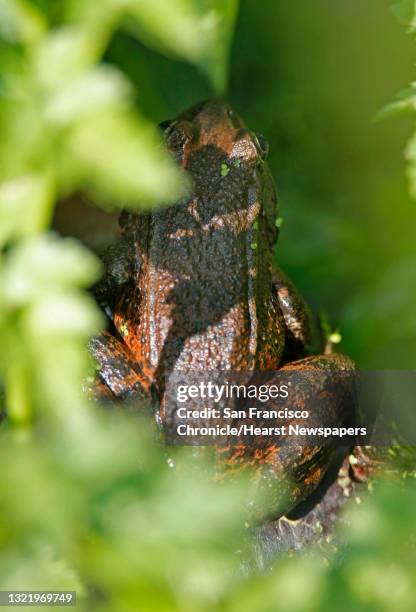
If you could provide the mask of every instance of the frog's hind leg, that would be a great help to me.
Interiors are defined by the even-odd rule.
[[[312,314],[309,307],[304,299],[291,281],[280,268],[274,266],[272,276],[273,295],[277,302],[284,319],[286,330],[284,362],[287,362],[304,356],[320,349],[319,335],[313,320]]]
[[[308,483],[316,473],[320,479],[315,487],[305,487],[305,496],[286,512],[285,516],[269,521],[256,530],[256,556],[258,565],[263,566],[280,553],[290,550],[300,550],[312,542],[323,544],[333,537],[333,529],[338,520],[342,508],[349,497],[353,496],[356,486],[349,462],[349,455],[352,451],[353,440],[346,439],[339,445],[338,439],[335,437],[322,445],[330,452],[323,455],[320,463],[311,462],[294,466],[292,479],[294,483]],[[308,412],[307,425],[313,427],[335,427],[348,426],[355,422],[356,415],[355,374],[355,365],[350,359],[340,354],[311,356],[285,365],[279,371],[285,381],[290,381],[293,390],[290,409],[303,409]],[[302,444],[295,441],[290,447],[296,457],[302,457]],[[311,448],[315,448],[316,443],[314,437],[311,441]],[[305,443],[304,452],[310,443]],[[310,454],[305,452],[306,460]],[[300,459],[293,460],[296,465]]]
[[[349,449],[339,449],[338,455],[318,488],[308,499],[301,503],[287,515],[276,520],[268,522],[257,529],[255,534],[254,553],[256,565],[262,569],[267,568],[281,554],[290,551],[299,551],[315,542],[324,553],[334,549],[340,542],[336,541],[334,535],[336,524],[340,521],[343,509],[348,500],[355,499],[359,500],[360,484],[354,481],[346,454]]]
[[[94,384],[93,393],[96,398],[101,400],[124,401],[140,399],[149,399],[151,392],[151,381],[144,375],[127,346],[107,331],[90,341],[90,351],[93,357],[97,361],[99,368]]]

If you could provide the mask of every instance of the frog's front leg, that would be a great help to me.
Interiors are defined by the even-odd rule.
[[[134,358],[128,347],[109,332],[105,332],[90,341],[90,350],[99,367],[93,390],[94,394],[98,399],[118,401],[142,399],[150,399],[151,382],[143,373]]]
[[[284,320],[286,331],[284,361],[287,362],[300,358],[315,351],[319,344],[318,335],[310,309],[304,299],[290,280],[280,268],[274,266],[272,274],[272,284],[274,297],[277,301]]]

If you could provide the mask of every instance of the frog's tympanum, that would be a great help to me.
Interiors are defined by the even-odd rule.
[[[251,132],[231,109],[221,102],[209,101],[190,109],[173,121],[162,124],[167,145],[176,162],[188,173],[192,184],[191,193],[176,204],[147,214],[123,212],[120,219],[122,239],[106,256],[107,275],[97,289],[98,298],[112,321],[113,329],[92,341],[92,351],[100,367],[96,393],[121,401],[152,392],[158,396],[161,420],[164,416],[164,395],[167,379],[176,371],[276,371],[290,373],[314,371],[322,374],[309,393],[291,396],[291,404],[305,408],[314,404],[314,424],[329,417],[332,424],[340,420],[352,401],[349,384],[355,365],[341,354],[310,355],[313,343],[311,317],[303,299],[272,261],[279,225],[275,185],[266,162],[267,146],[264,138]],[[309,495],[322,480],[331,462],[331,451],[317,446],[297,446],[293,441],[288,445],[275,443],[230,447],[220,453],[227,466],[250,466],[263,482],[278,481],[284,473],[292,483],[287,510]],[[275,507],[276,517],[284,511]],[[268,508],[266,515],[273,514],[273,508]]]

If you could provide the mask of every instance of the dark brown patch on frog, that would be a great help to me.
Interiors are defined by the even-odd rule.
[[[116,306],[115,321],[118,329],[127,324],[131,333],[124,339],[143,370],[163,390],[165,376],[174,369],[251,369],[255,367],[278,367],[283,348],[282,324],[277,304],[270,299],[270,279],[271,256],[267,241],[260,239],[257,251],[253,251],[253,223],[257,222],[259,232],[268,235],[260,201],[261,195],[256,189],[249,193],[251,186],[262,184],[262,178],[252,164],[233,165],[221,149],[211,143],[187,152],[184,163],[194,180],[193,196],[184,202],[146,218],[130,216],[128,231],[136,247],[141,263],[136,288],[121,297]],[[229,170],[224,177],[220,174],[224,163]]]

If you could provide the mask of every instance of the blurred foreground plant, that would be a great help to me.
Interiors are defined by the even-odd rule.
[[[208,74],[217,92],[225,86],[227,53],[237,2],[173,0],[169,3],[138,1],[33,2],[0,0],[0,348],[1,409],[9,416],[2,426],[0,487],[1,545],[0,579],[2,588],[77,588],[82,609],[136,610],[139,600],[147,609],[198,608],[201,602],[217,600],[231,572],[229,552],[242,545],[235,537],[242,501],[237,492],[215,490],[203,477],[170,471],[155,435],[140,419],[102,413],[80,391],[90,369],[86,347],[88,338],[102,327],[101,315],[84,290],[100,277],[100,262],[77,242],[46,233],[57,199],[80,190],[89,191],[98,203],[144,208],[171,203],[186,191],[186,181],[163,148],[156,130],[136,111],[133,88],[120,70],[100,62],[111,37],[119,27],[126,27],[155,48],[197,64]]]
[[[414,113],[416,110],[416,81],[413,81],[407,88],[399,92],[395,101],[389,104],[378,114],[378,118],[384,118],[405,113]],[[414,37],[416,34],[416,6],[414,0],[395,0],[393,7],[393,11],[400,23],[406,26],[408,33]],[[407,163],[407,171],[411,195],[416,198],[416,131],[409,141],[405,151],[405,155]]]
[[[326,559],[320,549],[301,555],[286,555],[265,573],[245,575],[242,568],[247,562],[246,534],[243,527],[244,496],[242,487],[225,488],[215,484],[196,467],[188,449],[182,449],[181,469],[171,470],[145,419],[121,414],[97,413],[92,409],[84,438],[79,431],[58,439],[45,425],[43,439],[22,440],[8,432],[1,437],[0,460],[5,469],[0,473],[0,589],[76,589],[78,594],[77,609],[125,612],[144,611],[297,611],[343,610],[412,611],[414,607],[416,564],[414,533],[414,508],[416,501],[416,480],[397,484],[377,483],[372,496],[351,507],[339,537],[344,546]]]
[[[225,87],[228,48],[238,0],[216,1],[172,0],[168,3],[143,0],[69,0],[59,3],[47,1],[0,0],[0,251],[2,258],[0,265],[0,376],[5,388],[4,400],[13,423],[28,424],[32,419],[35,406],[53,410],[56,416],[68,420],[72,413],[82,414],[81,382],[87,371],[85,348],[88,337],[97,331],[101,323],[98,311],[83,291],[99,278],[100,266],[91,254],[73,242],[46,235],[57,199],[84,190],[99,204],[135,208],[148,208],[173,202],[186,192],[187,181],[163,147],[156,129],[136,109],[134,89],[122,71],[101,61],[110,40],[118,28],[127,28],[146,43],[161,51],[194,63],[207,73],[217,91]]]
[[[196,471],[170,469],[146,420],[112,413],[98,413],[92,408],[83,430],[57,437],[54,424],[44,423],[42,429],[43,439],[23,440],[10,432],[3,435],[0,450],[1,464],[8,467],[0,475],[0,539],[2,550],[0,565],[0,588],[7,589],[77,589],[79,598],[79,609],[134,610],[140,602],[140,609],[197,609],[203,603],[217,601],[227,584],[234,580],[230,552],[243,544],[238,539],[238,518],[242,512],[242,498],[237,490],[221,489]]]

